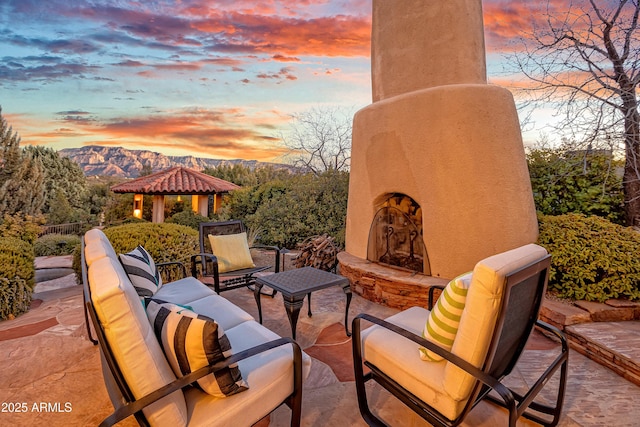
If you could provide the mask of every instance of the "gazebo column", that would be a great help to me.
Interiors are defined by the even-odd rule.
[[[208,215],[208,195],[192,195],[192,210],[199,215],[207,217]]]
[[[152,223],[164,223],[164,206],[165,204],[163,195],[153,195],[153,210]]]
[[[213,213],[217,213],[222,203],[222,194],[218,193],[215,193],[213,196]]]

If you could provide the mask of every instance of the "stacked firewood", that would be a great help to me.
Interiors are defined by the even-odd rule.
[[[327,271],[334,270],[337,263],[337,258],[338,248],[334,241],[334,238],[326,234],[318,236],[313,236],[305,240],[299,247],[300,253],[293,261],[295,267],[298,268],[308,266]]]

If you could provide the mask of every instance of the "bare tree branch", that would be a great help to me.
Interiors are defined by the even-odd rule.
[[[293,114],[289,131],[281,134],[280,138],[290,151],[288,157],[293,165],[307,169],[317,175],[327,171],[334,170],[347,171],[350,165],[352,121],[352,112],[342,108],[334,107],[317,107],[301,113]]]
[[[559,135],[575,137],[590,144],[602,140],[610,141],[611,135],[617,135],[618,146],[624,150],[625,162],[623,185],[625,196],[625,215],[629,225],[640,225],[640,118],[638,96],[640,81],[640,37],[638,30],[640,11],[638,0],[572,0],[564,12],[559,12],[551,7],[552,3],[548,0],[544,25],[534,26],[532,31],[521,38],[523,49],[510,57],[515,68],[529,79],[534,85],[521,90],[528,100],[525,104],[529,107],[552,103],[558,107],[556,111],[564,117],[554,129]]]

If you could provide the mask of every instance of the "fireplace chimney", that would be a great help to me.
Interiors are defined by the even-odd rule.
[[[397,194],[405,195],[419,205],[424,246],[431,276],[449,278],[471,270],[478,261],[493,254],[536,241],[538,230],[535,210],[517,113],[511,92],[503,88],[487,84],[481,0],[373,0],[372,41],[372,104],[357,112],[354,118],[350,183],[347,217],[346,252],[340,259],[342,264],[353,257],[366,261],[371,226],[384,201]]]

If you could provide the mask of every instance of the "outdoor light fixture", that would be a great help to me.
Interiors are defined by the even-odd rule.
[[[140,219],[142,218],[142,214],[143,196],[142,194],[136,194],[134,195],[133,208],[133,216]]]

